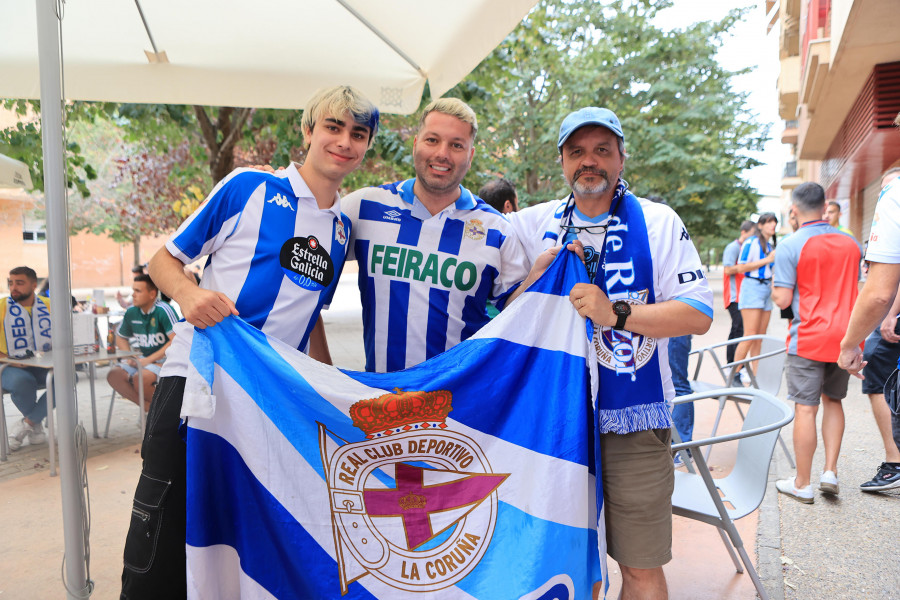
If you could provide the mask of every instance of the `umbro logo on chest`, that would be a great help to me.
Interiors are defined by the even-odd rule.
[[[288,208],[290,211],[295,212],[289,201],[285,196],[278,192],[276,195],[267,201],[267,203],[273,203],[277,206],[284,208]]]

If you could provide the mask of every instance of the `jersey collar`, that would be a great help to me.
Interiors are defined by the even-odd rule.
[[[412,214],[418,217],[416,207],[420,207],[425,210],[427,218],[431,216],[429,212],[416,197],[414,191],[415,178],[404,181],[397,185],[397,189],[402,200],[413,207]],[[460,196],[452,206],[458,210],[470,210],[475,208],[476,202],[474,195],[467,189],[460,185]]]
[[[317,202],[313,194],[303,179],[298,170],[296,164],[292,162],[290,166],[286,169],[288,179],[291,185],[294,195],[298,198],[298,205],[302,203],[308,205],[315,210],[319,210]],[[339,219],[341,215],[340,206],[340,195],[336,193],[334,202],[330,208],[324,210],[330,211]]]
[[[801,228],[809,226],[820,225],[825,225],[829,224],[828,222],[823,219],[818,219],[816,220],[808,221],[801,224],[800,227]]]

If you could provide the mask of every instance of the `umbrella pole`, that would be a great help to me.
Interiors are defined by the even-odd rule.
[[[41,122],[43,149],[49,276],[54,309],[51,322],[54,368],[54,394],[57,407],[60,478],[63,514],[65,561],[64,583],[69,600],[88,598],[90,593],[86,572],[83,486],[75,452],[75,427],[76,421],[74,397],[75,378],[72,317],[69,308],[71,292],[67,218],[65,190],[64,151],[62,132],[62,97],[60,51],[60,27],[56,0],[39,0],[36,4],[37,15],[41,102]]]

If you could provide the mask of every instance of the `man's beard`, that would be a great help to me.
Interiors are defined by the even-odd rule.
[[[572,180],[568,182],[571,188],[580,195],[587,195],[591,196],[604,194],[610,187],[610,182],[608,173],[604,170],[586,169],[579,169],[574,174]],[[580,181],[580,176],[586,173],[601,177],[600,181],[593,185],[586,184]]]
[[[10,296],[15,302],[20,303],[25,300],[27,300],[31,297],[32,293],[24,293],[10,292]]]

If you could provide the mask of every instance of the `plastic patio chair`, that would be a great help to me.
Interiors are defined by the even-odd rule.
[[[726,388],[676,398],[674,402],[678,404],[705,399],[718,399],[724,395],[739,394],[749,399],[749,406],[741,431],[673,445],[673,450],[693,449],[692,457],[697,473],[674,471],[675,483],[672,501],[673,514],[715,525],[738,573],[743,573],[745,567],[761,599],[768,600],[768,596],[751,561],[735,526],[734,521],[754,512],[762,502],[767,487],[769,468],[779,430],[793,420],[793,412],[789,406],[769,393],[751,388]],[[714,479],[699,448],[738,439],[737,455],[734,467],[726,477]]]
[[[749,375],[752,388],[758,389],[777,397],[780,391],[786,356],[785,340],[776,337],[761,334],[737,338],[693,350],[690,355],[697,355],[697,361],[691,383],[692,390],[697,393],[733,386],[736,375],[735,367],[743,366],[742,371]],[[762,340],[759,353],[731,363],[725,362],[720,358],[720,354],[724,354],[728,345],[751,340]],[[727,401],[733,401],[741,417],[745,418],[741,405],[748,403],[748,397],[744,394],[734,394],[719,397],[719,406],[711,432],[712,436],[716,435]],[[720,382],[699,381],[700,370],[705,356],[709,356],[716,367],[721,378]],[[778,441],[787,458],[792,469],[796,467],[791,451],[779,434]],[[757,372],[753,372],[748,365],[758,360]],[[705,458],[708,462],[711,451],[711,446],[706,451]]]

